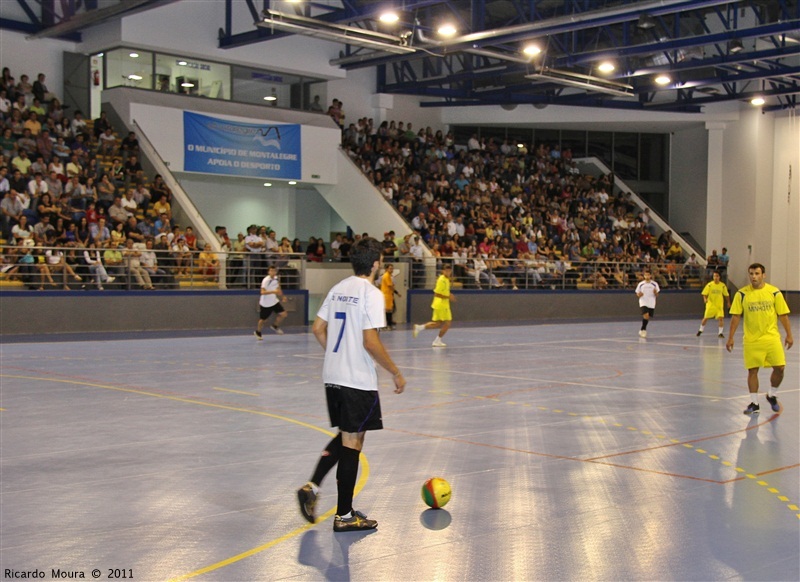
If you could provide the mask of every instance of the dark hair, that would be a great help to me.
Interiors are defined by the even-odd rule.
[[[380,261],[382,254],[382,244],[374,238],[370,237],[366,237],[361,239],[353,245],[350,251],[349,256],[355,275],[360,276],[367,276],[371,274],[373,266],[376,261]]]
[[[762,273],[766,273],[766,269],[763,264],[757,263],[753,263],[748,267],[748,271],[751,269],[761,269]]]

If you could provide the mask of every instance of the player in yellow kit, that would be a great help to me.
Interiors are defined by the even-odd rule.
[[[765,267],[757,262],[748,267],[750,284],[736,292],[730,310],[731,320],[726,348],[730,353],[734,346],[734,335],[738,327],[740,319],[744,318],[744,339],[743,343],[744,363],[748,373],[748,387],[752,401],[744,411],[745,415],[759,413],[758,394],[759,385],[758,372],[760,367],[772,367],[773,371],[770,377],[771,386],[766,398],[773,411],[780,412],[776,392],[784,377],[785,355],[777,323],[779,319],[786,332],[785,343],[787,350],[794,344],[788,315],[790,311],[780,290],[765,282]]]
[[[442,272],[437,281],[434,291],[434,298],[431,305],[433,312],[431,321],[425,324],[415,324],[413,327],[413,336],[416,338],[421,331],[425,329],[440,329],[439,333],[431,345],[434,347],[447,347],[442,339],[449,329],[451,324],[452,318],[450,306],[450,302],[455,300],[450,290],[452,271],[452,263],[445,263],[442,267]]]
[[[720,272],[714,271],[713,276],[713,280],[708,283],[701,293],[705,304],[705,312],[698,331],[696,335],[699,337],[703,332],[706,324],[709,319],[717,319],[719,326],[718,334],[720,338],[724,338],[724,327],[725,303],[730,310],[731,304],[730,297],[728,292],[727,285],[721,281]]]

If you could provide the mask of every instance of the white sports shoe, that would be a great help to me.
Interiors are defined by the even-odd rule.
[[[425,327],[424,325],[420,324],[415,324],[413,327],[413,338],[417,338],[419,334]]]
[[[646,338],[647,334],[646,330],[640,330],[639,332],[639,336],[643,338]]]
[[[446,347],[446,344],[441,340],[439,336],[438,335],[434,341],[433,340],[432,347]]]

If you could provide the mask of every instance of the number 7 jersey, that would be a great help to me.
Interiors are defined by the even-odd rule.
[[[369,329],[378,329],[386,326],[384,299],[383,294],[368,279],[354,275],[342,280],[331,289],[316,315],[327,322],[327,339],[326,352],[323,370],[323,382],[364,390],[378,390],[376,366],[371,356],[365,349],[363,339],[363,331]]]

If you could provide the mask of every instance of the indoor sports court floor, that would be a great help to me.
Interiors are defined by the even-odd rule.
[[[408,379],[407,392],[396,396],[382,374],[385,430],[367,436],[354,506],[380,522],[372,534],[332,534],[336,474],[323,483],[319,522],[312,527],[300,517],[294,491],[307,480],[330,434],[320,377],[322,352],[309,333],[266,334],[263,343],[246,334],[150,339],[103,336],[90,341],[6,343],[2,346],[1,452],[2,456],[2,570],[42,571],[49,580],[54,569],[138,580],[258,581],[263,580],[800,580],[800,449],[799,344],[789,351],[780,414],[771,413],[762,395],[760,415],[751,419],[741,413],[748,402],[740,347],[729,355],[709,324],[705,336],[696,339],[697,320],[653,320],[647,340],[638,338],[638,321],[490,327],[456,325],[447,336],[447,349],[433,350],[430,330],[414,340],[407,329],[381,335]],[[420,498],[420,485],[430,476],[443,476],[453,485],[453,499],[444,510],[427,510]]]

